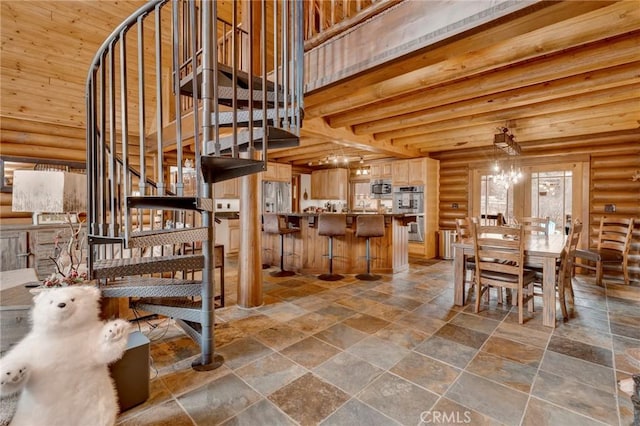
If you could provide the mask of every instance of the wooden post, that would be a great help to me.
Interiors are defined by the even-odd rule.
[[[240,202],[240,244],[238,262],[238,276],[237,303],[240,307],[249,308],[261,306],[263,302],[262,281],[262,267],[261,250],[262,244],[260,220],[260,192],[259,185],[261,180],[258,173],[241,177]]]

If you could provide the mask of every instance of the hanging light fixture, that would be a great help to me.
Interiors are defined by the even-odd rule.
[[[518,164],[518,158],[521,153],[521,147],[516,141],[513,135],[507,127],[500,127],[494,137],[494,154],[493,177],[494,181],[503,184],[505,188],[518,183],[522,177],[522,173]],[[501,160],[499,155],[506,154],[506,158]]]
[[[369,168],[365,166],[364,165],[364,160],[362,156],[361,156],[359,161],[359,165],[357,170],[356,168],[356,175],[368,175],[369,173]]]

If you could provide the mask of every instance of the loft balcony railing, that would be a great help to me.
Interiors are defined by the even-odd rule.
[[[305,2],[304,21],[304,36],[305,40],[304,47],[305,51],[309,50],[338,35],[393,6],[403,0],[309,0]]]

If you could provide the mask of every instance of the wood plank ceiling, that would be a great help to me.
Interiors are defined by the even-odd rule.
[[[362,156],[367,160],[427,156],[455,150],[491,150],[495,128],[502,126],[510,127],[525,152],[562,152],[574,146],[607,141],[638,143],[640,115],[640,5],[636,0],[620,1],[551,2],[502,19],[328,87],[316,89],[305,97],[305,119],[300,147],[270,153],[270,159],[299,166],[314,165],[329,154],[346,155],[354,162]],[[1,5],[1,87],[0,116],[78,127],[84,127],[84,87],[88,65],[100,44],[119,23],[141,5],[144,1],[24,1],[2,0]],[[218,7],[230,9],[231,1],[222,1]]]
[[[437,156],[441,153],[456,150],[481,153],[492,150],[493,135],[498,127],[506,126],[512,130],[524,153],[565,152],[577,146],[615,142],[639,143],[640,101],[640,3],[633,1],[619,2],[567,2],[538,4],[530,9],[469,32],[463,36],[413,54],[382,67],[327,88],[317,90],[305,96],[305,118],[302,148],[271,154],[272,159],[300,165],[321,161],[330,153],[356,157],[362,155],[367,160],[389,157]]]

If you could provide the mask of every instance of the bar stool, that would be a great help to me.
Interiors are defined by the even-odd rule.
[[[325,213],[318,215],[318,235],[323,236],[329,236],[329,251],[328,255],[329,261],[329,273],[319,275],[318,278],[325,281],[336,281],[344,278],[342,275],[333,273],[333,236],[342,236],[346,235],[346,214],[333,213],[323,214]]]
[[[367,273],[355,275],[358,280],[371,281],[379,280],[382,276],[371,274],[370,269],[372,259],[370,249],[370,237],[380,237],[384,236],[384,215],[376,214],[372,214],[370,215],[359,215],[356,219],[356,237],[362,237],[366,238],[366,254],[365,258],[367,263]]]
[[[300,231],[300,228],[288,228],[286,225],[286,217],[278,214],[263,214],[263,229],[265,233],[272,234],[278,234],[280,237],[280,271],[271,272],[270,275],[274,277],[285,277],[295,275],[295,271],[289,271],[284,269],[284,236]]]

